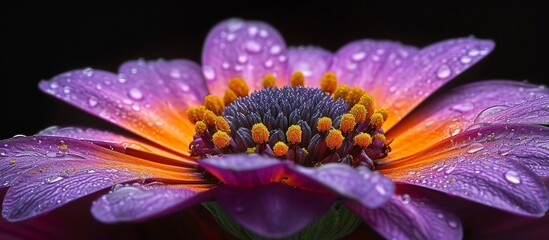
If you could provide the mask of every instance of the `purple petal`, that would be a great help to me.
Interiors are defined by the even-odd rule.
[[[547,108],[549,104],[549,90],[543,87],[515,81],[488,81],[469,84],[455,89],[435,99],[428,104],[414,112],[400,124],[396,126],[387,133],[387,139],[395,139],[391,145],[393,151],[391,157],[405,157],[405,153],[416,153],[432,144],[459,133],[477,125],[488,123],[518,123],[545,124],[549,123],[549,112]]]
[[[462,239],[462,227],[459,219],[455,215],[443,208],[444,199],[439,196],[429,192],[402,185],[397,187],[399,194],[393,196],[389,202],[381,207],[376,209],[372,209],[366,208],[354,202],[347,201],[345,205],[353,211],[379,233],[388,239]]]
[[[299,188],[308,189],[313,191],[318,190],[318,184],[327,188],[347,198],[357,201],[364,206],[370,208],[375,208],[380,206],[390,199],[394,191],[394,185],[392,181],[377,172],[374,172],[364,168],[357,170],[347,165],[343,164],[334,163],[332,164],[327,164],[317,168],[313,168],[297,167],[288,169],[288,172],[294,172],[289,177],[289,181],[294,184]],[[315,180],[312,182],[308,179]]]
[[[124,182],[138,178],[147,178],[152,176],[144,172],[137,174],[128,169],[121,167],[117,167],[97,161],[89,160],[68,160],[52,162],[38,167],[24,174],[18,180],[13,186],[9,188],[3,203],[3,217],[10,221],[20,221],[45,213],[74,200],[100,190],[111,186],[119,182]]]
[[[93,114],[179,152],[184,153],[188,151],[187,145],[192,141],[193,129],[192,125],[184,115],[184,110],[190,105],[199,102],[205,90],[196,83],[201,81],[201,77],[196,66],[189,62],[181,61],[165,62],[161,61],[147,63],[143,61],[125,63],[121,68],[122,74],[118,75],[103,71],[88,69],[72,71],[55,77],[49,81],[41,81],[40,88],[44,91]],[[181,76],[178,83],[174,82],[175,78],[164,80],[162,72],[168,71],[168,69],[180,71]],[[196,84],[197,91],[185,92],[183,88],[178,85],[191,84]]]
[[[221,157],[213,157],[200,160],[198,164],[219,179],[224,183],[228,185],[233,185],[245,188],[255,187],[279,181],[283,176],[285,170],[284,167],[291,163],[285,161],[283,162],[277,159],[262,156],[253,154],[248,155],[240,154],[241,155],[232,154]]]
[[[198,190],[187,187],[189,186],[173,185],[166,185],[159,183],[142,184],[134,183],[135,184],[118,185],[107,194],[96,200],[93,204],[91,211],[95,218],[105,223],[111,223],[125,221],[141,221],[187,207],[198,204],[205,200],[207,195],[200,194]]]
[[[279,184],[270,184],[265,186],[249,189],[243,189],[235,187],[223,186],[218,195],[218,201],[225,211],[237,222],[247,229],[262,236],[269,238],[277,238],[289,236],[298,232],[329,210],[329,209],[335,201],[335,195],[304,191],[291,187]]]
[[[292,73],[298,71],[302,72],[305,78],[305,85],[309,87],[319,87],[321,78],[328,69],[331,64],[332,60],[332,53],[321,48],[313,47],[299,47],[297,48],[291,48],[288,50],[289,66],[289,72]]]
[[[230,79],[236,77],[240,77],[244,78],[252,90],[261,88],[261,81],[266,74],[274,74],[277,79],[277,86],[283,86],[288,82],[287,77],[287,64],[288,59],[285,42],[278,32],[274,28],[267,24],[262,22],[244,21],[239,19],[230,19],[216,25],[209,33],[204,47],[202,56],[204,77],[206,78],[209,90],[212,94],[222,96],[227,88],[227,84]]]
[[[378,166],[385,175],[396,181],[426,187],[458,196],[490,206],[519,214],[531,216],[539,216],[544,214],[549,207],[549,193],[543,182],[536,174],[546,177],[549,172],[549,164],[546,159],[549,154],[549,128],[533,125],[508,124],[504,125],[492,125],[470,130],[445,140],[430,148],[411,157],[382,164]]]
[[[491,51],[494,45],[492,41],[479,40],[472,38],[465,38],[461,39],[455,39],[433,44],[417,52],[415,48],[390,42],[378,42],[366,40],[349,44],[337,52],[334,58],[332,69],[344,83],[361,87],[372,93],[380,107],[388,109],[390,116],[384,126],[389,129],[438,88],[478,61],[484,56]]]

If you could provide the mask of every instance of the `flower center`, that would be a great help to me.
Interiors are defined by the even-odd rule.
[[[248,95],[249,89],[243,78],[236,78],[229,80],[229,87],[222,98],[210,95],[206,97],[204,106],[192,107],[187,110],[188,118],[195,123],[196,136],[190,145],[191,155],[203,157],[235,153],[262,154],[283,160],[287,159],[301,165],[312,167],[332,162],[341,162],[355,167],[364,166],[373,169],[375,160],[386,157],[390,150],[382,126],[387,117],[387,112],[381,108],[376,111],[373,97],[358,87],[349,87],[343,84],[338,86],[336,77],[331,71],[324,75],[320,83],[320,88],[304,87],[304,77],[299,71],[291,75],[290,84],[280,88],[275,87],[276,78],[272,75],[266,75],[262,82],[264,88]]]

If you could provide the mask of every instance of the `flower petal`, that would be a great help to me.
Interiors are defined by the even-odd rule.
[[[408,158],[384,163],[378,166],[381,172],[395,181],[418,185],[455,195],[490,206],[519,214],[531,216],[542,216],[549,207],[549,193],[543,182],[536,174],[546,177],[549,172],[549,164],[546,159],[549,154],[549,128],[534,125],[506,124],[504,125],[492,125],[470,130],[445,140],[426,150]]]
[[[205,91],[198,82],[203,81],[196,65],[190,62],[181,60],[175,60],[170,62],[157,61],[148,63],[144,61],[128,62],[123,65],[118,76],[112,73],[96,70],[88,69],[72,71],[55,77],[49,81],[41,81],[40,88],[44,91],[104,119],[181,153],[188,152],[188,144],[192,141],[193,129],[192,125],[185,116],[184,112],[187,107],[199,101]],[[179,82],[174,82],[175,78],[168,79],[163,73],[169,69],[180,72]],[[196,91],[181,87],[181,85],[191,85],[196,86]]]
[[[318,193],[305,191],[280,184],[275,183],[250,189],[244,189],[225,185],[221,187],[218,197],[218,202],[229,215],[237,222],[249,230],[262,236],[269,238],[277,238],[289,236],[298,232],[330,209],[336,199],[334,195],[330,194]]]
[[[332,60],[332,53],[321,48],[308,46],[310,47],[299,47],[295,48],[293,47],[288,50],[289,66],[289,72],[292,73],[298,71],[302,72],[305,79],[305,86],[312,87],[320,87],[320,81],[324,74],[328,69],[331,64]]]
[[[111,186],[119,182],[125,182],[134,179],[152,177],[147,173],[136,174],[136,172],[118,167],[102,162],[90,160],[68,160],[52,162],[42,166],[34,172],[25,173],[13,186],[9,188],[3,203],[3,217],[10,221],[20,221],[52,210],[76,199]]]
[[[200,194],[201,189],[193,189],[192,186],[174,185],[167,185],[152,182],[154,183],[145,184],[133,183],[135,184],[118,185],[107,194],[98,199],[93,203],[91,211],[95,218],[105,223],[110,223],[126,221],[143,221],[147,219],[171,212],[172,211],[198,204],[204,200],[206,200],[208,195]]]
[[[318,191],[319,185],[322,186],[343,196],[357,201],[364,206],[370,208],[377,208],[389,200],[394,191],[394,185],[392,181],[377,172],[371,171],[365,168],[360,168],[358,171],[347,165],[336,163],[326,164],[317,168],[307,168],[298,166],[288,169],[289,175],[288,183],[303,189],[314,191]]]
[[[283,162],[277,159],[262,156],[254,154],[247,155],[241,154],[231,154],[223,157],[213,157],[200,160],[198,164],[219,179],[225,184],[230,185],[234,185],[239,187],[248,188],[260,186],[274,182],[278,182],[283,176],[285,166],[291,163],[287,161]]]
[[[384,126],[389,129],[438,88],[478,61],[494,48],[494,44],[490,41],[467,38],[449,40],[433,44],[417,52],[415,48],[391,42],[379,42],[368,40],[359,41],[347,45],[337,52],[334,58],[332,69],[344,84],[362,87],[374,96],[379,107],[387,109],[390,116]]]
[[[61,161],[78,159],[83,160],[100,160],[106,163],[114,164],[118,163],[131,165],[137,168],[147,168],[147,171],[154,172],[156,178],[166,178],[183,180],[186,179],[199,179],[199,175],[195,176],[193,167],[187,169],[180,167],[170,166],[141,159],[107,149],[96,145],[86,141],[77,140],[70,138],[50,136],[34,136],[32,137],[18,137],[0,141],[0,179],[1,187],[6,187],[11,186],[23,176],[31,169],[36,168],[42,165],[46,166],[55,162]],[[38,173],[47,169],[38,168],[33,171]]]
[[[287,63],[288,59],[285,42],[278,32],[271,26],[263,22],[244,21],[240,19],[230,19],[216,25],[210,32],[205,43],[202,56],[204,78],[206,78],[208,87],[211,93],[215,95],[222,96],[227,88],[229,79],[236,77],[240,77],[244,78],[252,90],[261,88],[261,81],[266,74],[274,74],[277,79],[277,85],[282,86],[288,83],[287,74]]]
[[[464,85],[440,96],[421,108],[414,112],[403,121],[386,134],[387,139],[395,139],[391,144],[393,151],[389,157],[393,159],[405,157],[418,152],[441,140],[461,132],[477,124],[492,123],[520,123],[543,124],[549,123],[549,112],[546,107],[549,103],[549,89],[531,84],[513,81],[493,80]]]
[[[366,208],[354,202],[347,201],[345,205],[359,216],[383,236],[388,239],[462,239],[462,227],[459,218],[444,208],[440,196],[410,186],[400,185],[397,188],[398,195],[394,195],[388,203],[376,209],[372,209]]]

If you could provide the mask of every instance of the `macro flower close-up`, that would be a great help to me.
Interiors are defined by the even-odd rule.
[[[386,239],[463,239],[462,218],[448,202],[462,201],[532,219],[544,216],[549,206],[549,193],[543,178],[549,175],[549,117],[549,90],[542,86],[511,80],[479,81],[444,90],[444,94],[432,95],[440,88],[489,54],[496,47],[493,41],[469,37],[455,38],[417,47],[394,41],[364,39],[351,42],[333,52],[314,46],[287,46],[281,34],[268,23],[233,18],[220,22],[206,36],[200,64],[185,59],[133,60],[122,63],[117,72],[88,68],[72,70],[40,82],[39,87],[45,93],[131,132],[126,135],[99,129],[76,126],[50,127],[30,136],[19,135],[0,142],[0,188],[7,188],[2,205],[2,217],[11,222],[25,221],[51,212],[89,195],[101,193],[91,204],[91,216],[103,223],[142,222],[169,215],[196,205],[204,205],[224,229],[239,238],[261,238],[331,239],[344,237],[364,223]]]

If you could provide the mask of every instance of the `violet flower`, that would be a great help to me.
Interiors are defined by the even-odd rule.
[[[3,202],[2,216],[10,221],[21,221],[43,214],[89,194],[110,188],[109,192],[95,201],[91,210],[96,219],[106,223],[142,221],[208,201],[208,207],[226,228],[242,228],[263,237],[276,238],[294,235],[316,221],[331,221],[324,213],[347,220],[328,237],[343,236],[356,227],[356,215],[384,237],[399,239],[458,239],[462,237],[461,220],[444,204],[448,194],[520,215],[542,217],[549,207],[549,193],[541,178],[549,175],[549,129],[539,124],[549,124],[549,90],[530,84],[503,80],[479,82],[462,86],[436,98],[409,114],[417,106],[440,87],[488,54],[495,47],[491,41],[466,38],[447,40],[421,49],[388,41],[360,40],[346,45],[334,54],[316,47],[287,48],[280,34],[268,24],[231,19],[217,25],[209,34],[204,47],[202,67],[188,60],[129,61],[121,66],[118,74],[92,69],[75,70],[39,83],[43,91],[135,133],[145,139],[137,139],[95,129],[51,127],[33,136],[2,140],[0,146],[0,186],[9,187]]]

